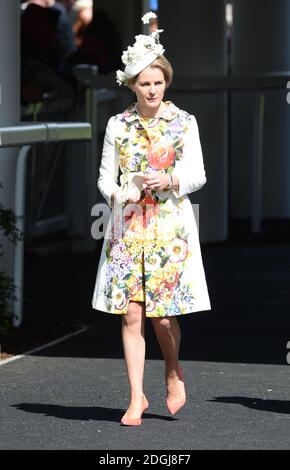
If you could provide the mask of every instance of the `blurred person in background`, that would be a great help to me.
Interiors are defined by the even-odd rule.
[[[82,63],[89,64],[93,64],[98,66],[99,73],[108,73],[117,70],[121,65],[121,60],[120,58],[122,54],[121,39],[114,24],[104,10],[100,8],[96,8],[93,12],[93,19],[83,30],[79,30],[78,40],[79,44],[77,51],[70,56],[65,65],[66,73],[70,74],[74,65]]]
[[[43,52],[42,59],[49,67],[55,71],[57,71],[60,66],[76,49],[75,39],[73,31],[65,5],[57,0],[30,0],[25,2],[22,8],[26,23],[29,22],[29,28],[26,28],[26,33],[31,35],[31,41],[42,39],[42,29],[39,20],[43,25],[43,22],[48,23],[53,30],[53,35],[51,31],[49,44],[48,42]],[[54,21],[52,25],[50,20],[53,16],[54,13]]]
[[[72,29],[68,19],[65,7],[54,0],[32,0],[21,3],[21,85],[22,103],[38,100],[42,99],[44,93],[56,92],[64,96],[70,96],[73,92],[72,87],[62,79],[61,75],[60,68],[63,63],[76,49]]]
[[[72,5],[72,10],[73,14],[72,19],[72,26],[75,36],[76,44],[78,47],[82,45],[82,35],[84,31],[93,19],[93,0],[75,0]]]

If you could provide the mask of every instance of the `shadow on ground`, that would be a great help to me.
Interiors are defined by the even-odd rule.
[[[14,408],[29,413],[40,414],[44,416],[53,417],[67,420],[86,421],[107,421],[120,423],[120,416],[127,410],[123,409],[103,407],[79,406],[81,407],[73,406],[56,405],[41,403],[20,403],[12,406]],[[151,413],[144,412],[144,416],[147,419],[157,419],[167,421],[171,421],[176,419],[172,417]]]
[[[280,414],[285,414],[290,415],[290,401],[265,399],[251,397],[233,396],[228,397],[224,396],[225,397],[217,397],[211,400],[206,401],[212,402],[228,404],[236,404],[241,405],[248,408],[257,410],[262,411],[272,412]]]

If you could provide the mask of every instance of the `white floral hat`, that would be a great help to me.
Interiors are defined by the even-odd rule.
[[[116,80],[119,85],[123,85],[126,80],[135,76],[152,63],[155,59],[163,54],[165,50],[163,46],[159,42],[159,33],[164,31],[158,29],[149,35],[142,35],[142,34],[135,36],[135,42],[133,46],[128,46],[127,50],[123,52],[121,59],[126,66],[124,71],[118,70],[116,73]],[[144,24],[148,24],[151,18],[157,18],[156,14],[150,11],[142,17],[142,21]]]

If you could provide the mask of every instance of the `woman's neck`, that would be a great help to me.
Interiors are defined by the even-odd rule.
[[[153,118],[158,117],[163,108],[164,105],[162,101],[161,102],[158,108],[156,109],[147,109],[143,107],[137,102],[136,108],[138,113],[141,117],[149,118]]]

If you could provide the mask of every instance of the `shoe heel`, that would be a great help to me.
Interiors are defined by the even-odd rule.
[[[147,400],[147,398],[143,406],[142,413],[142,414],[149,408],[149,404]]]
[[[146,409],[148,409],[149,405],[148,401],[145,397],[145,402],[144,402],[140,418],[126,418],[122,417],[121,422],[122,425],[131,426],[138,426],[142,425],[142,416]]]
[[[186,395],[185,397],[177,400],[170,400],[166,399],[166,404],[169,411],[173,416],[175,414],[185,405],[186,401]],[[183,370],[180,366],[179,369],[179,374],[181,379],[183,383],[185,383]]]

